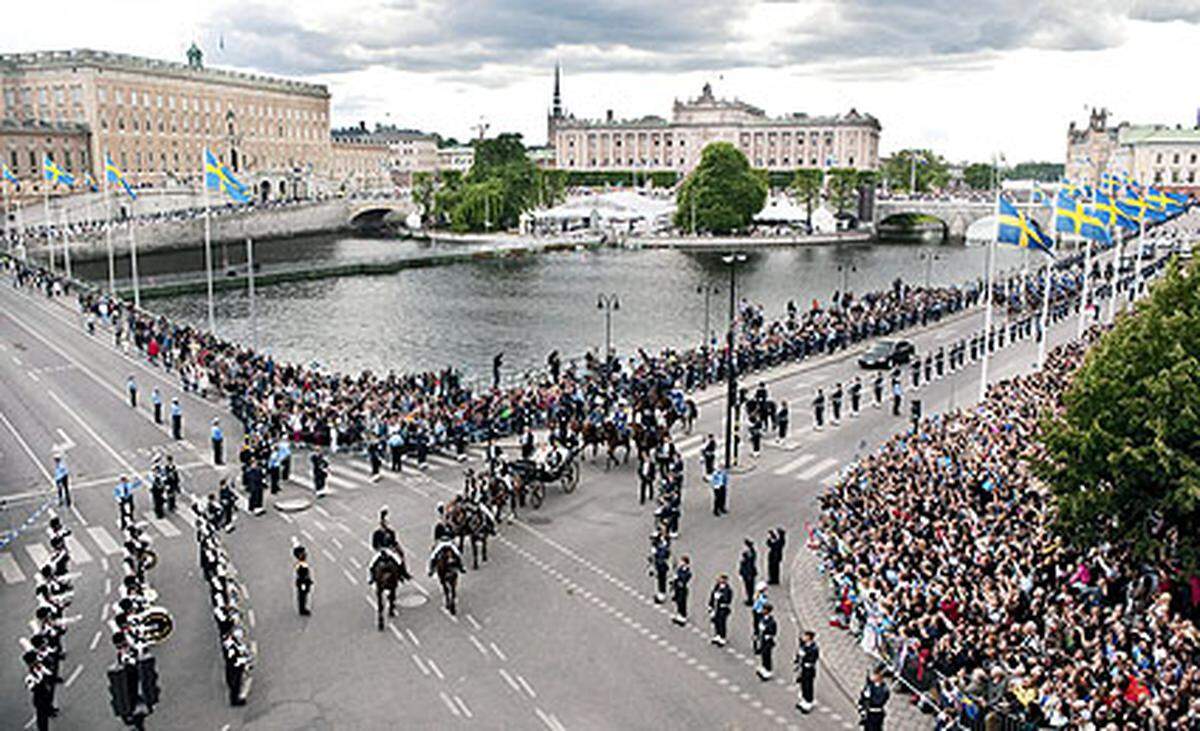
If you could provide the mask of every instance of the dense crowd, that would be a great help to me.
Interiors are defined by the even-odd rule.
[[[815,536],[839,602],[838,622],[862,631],[862,646],[892,660],[904,678],[939,704],[946,716],[973,725],[998,714],[1039,727],[1173,729],[1200,729],[1200,577],[1186,577],[1168,556],[1154,561],[1135,560],[1129,546],[1105,544],[1078,551],[1063,544],[1053,532],[1054,502],[1046,489],[1031,477],[1029,460],[1042,454],[1037,439],[1039,415],[1061,407],[1061,397],[1088,344],[1077,342],[1053,350],[1043,371],[994,384],[979,407],[921,421],[916,430],[894,436],[875,453],[854,464],[821,500],[822,518]]]

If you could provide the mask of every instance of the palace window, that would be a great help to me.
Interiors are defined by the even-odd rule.
[[[55,88],[55,102],[60,105],[65,103],[65,95],[64,90],[60,87]]]
[[[39,98],[39,104],[44,105],[48,105],[48,92],[47,88],[43,87],[39,89],[38,100]]]
[[[138,97],[136,90],[131,90],[129,98],[131,106],[136,106]]]

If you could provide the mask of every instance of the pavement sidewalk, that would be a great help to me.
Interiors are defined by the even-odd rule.
[[[828,625],[834,609],[828,581],[819,571],[818,556],[808,546],[801,546],[796,551],[790,568],[789,601],[794,617],[801,631],[811,630],[815,632],[820,650],[819,671],[848,697],[855,706],[866,676],[877,661],[862,650],[852,633]],[[918,710],[911,695],[893,682],[891,699],[887,707],[886,728],[890,731],[927,731],[934,727],[934,717]]]

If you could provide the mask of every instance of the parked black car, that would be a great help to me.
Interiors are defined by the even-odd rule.
[[[915,353],[915,349],[912,343],[906,340],[883,340],[878,342],[860,356],[858,360],[860,367],[867,369],[884,369],[907,363],[911,360]]]

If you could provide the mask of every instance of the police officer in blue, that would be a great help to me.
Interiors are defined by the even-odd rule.
[[[54,454],[54,481],[57,489],[59,506],[71,507],[71,498],[69,486],[69,470],[66,463],[65,458],[61,453]]]
[[[178,399],[173,397],[171,400],[170,414],[171,420],[172,438],[177,441],[182,439],[182,410],[180,405]]]
[[[162,398],[158,388],[156,386],[152,388],[151,399],[153,407],[154,420],[156,425],[160,425],[163,423],[162,418]]]
[[[129,395],[130,407],[136,409],[137,405],[137,385],[133,375],[130,374],[127,379],[127,388]]]
[[[141,480],[135,477],[132,480],[125,475],[121,475],[113,493],[118,505],[120,530],[124,531],[133,523],[134,515],[134,504],[133,491],[141,485]]]
[[[713,514],[716,518],[728,513],[727,506],[728,472],[723,469],[718,469],[712,473],[711,481],[713,494]]]
[[[211,434],[211,440],[213,459],[213,464],[219,466],[224,464],[224,449],[223,451],[224,437],[219,422],[219,418],[214,417],[212,421]]]
[[[402,471],[402,461],[404,444],[404,440],[400,430],[394,427],[390,432],[387,439],[388,448],[390,453],[391,470],[398,473]]]

